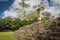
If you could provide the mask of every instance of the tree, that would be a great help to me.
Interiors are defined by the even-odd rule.
[[[58,17],[60,17],[60,13],[59,12]]]
[[[45,6],[44,2],[42,1],[41,0],[40,4],[32,6],[34,7],[32,8],[40,8],[38,9],[44,10]]]
[[[38,19],[39,21],[42,20],[42,10],[44,10],[45,4],[44,6],[43,1],[41,1],[40,4],[39,4],[35,6],[33,6],[33,8],[37,8]]]
[[[21,10],[23,14],[24,17],[23,18],[25,21],[26,12],[25,8],[29,8],[30,6],[30,5],[25,3],[25,0],[21,0],[21,2],[19,2],[19,5],[23,8]]]
[[[27,8],[31,6],[30,5],[25,3],[25,0],[21,0],[21,2],[19,2],[19,4],[22,8],[22,11],[24,11],[26,7]]]
[[[46,12],[42,13],[43,17],[42,20],[45,21],[51,18],[52,16],[50,12]]]
[[[23,1],[19,2],[20,6],[22,6],[23,8],[27,8],[31,5],[25,3],[25,0],[21,0]]]
[[[26,15],[27,19],[31,20],[35,20],[35,18],[37,18],[37,13],[35,12],[31,12],[31,13]],[[36,20],[37,20],[38,19],[36,19]]]

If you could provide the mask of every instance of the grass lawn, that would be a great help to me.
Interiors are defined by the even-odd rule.
[[[0,32],[0,40],[16,40],[13,35],[13,32]]]

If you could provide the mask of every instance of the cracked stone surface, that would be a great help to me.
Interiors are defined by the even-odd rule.
[[[30,25],[25,26],[20,28],[20,29],[15,31],[14,34],[15,37],[19,40],[60,40],[60,18],[56,18],[58,19],[49,20],[45,22],[36,22]]]

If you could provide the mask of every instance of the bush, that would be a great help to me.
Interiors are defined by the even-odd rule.
[[[13,31],[17,30],[21,27],[27,25],[28,25],[36,21],[37,21],[35,17],[33,20],[28,19],[30,20],[22,20],[18,18],[15,18],[7,17],[3,19],[0,19],[0,31]]]

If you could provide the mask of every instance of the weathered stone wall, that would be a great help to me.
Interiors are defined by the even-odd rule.
[[[50,20],[46,22],[43,22],[39,23],[41,22],[36,22],[30,25],[22,27],[18,30],[14,32],[14,36],[19,40],[60,40],[60,19],[53,19],[55,20]]]
[[[47,26],[46,30],[47,30],[46,36],[48,37],[45,39],[52,40],[60,40],[60,18],[58,18],[54,20],[49,22],[49,24],[48,22],[46,26]]]

